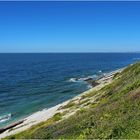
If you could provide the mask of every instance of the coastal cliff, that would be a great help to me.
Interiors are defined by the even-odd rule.
[[[110,139],[114,138],[119,139],[119,138],[124,139],[136,139],[140,138],[140,78],[140,62],[136,62],[138,63],[133,64],[122,70],[109,75],[98,80],[99,85],[96,86],[92,89],[78,96],[64,104],[58,106],[55,113],[49,118],[47,120],[40,123],[36,124],[28,129],[13,135],[6,137],[6,139],[94,139]],[[14,130],[11,129],[9,132]]]

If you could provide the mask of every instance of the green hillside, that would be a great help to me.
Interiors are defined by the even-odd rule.
[[[49,120],[31,128],[21,133],[8,137],[6,138],[30,139],[28,138],[35,139],[73,139],[71,138],[78,139],[88,139],[92,138],[97,139],[110,139],[114,138],[119,139],[140,139],[140,62],[129,66],[124,70],[120,73],[116,74],[112,83],[104,87],[98,91],[91,93],[88,95],[83,97],[84,100],[83,103],[87,102],[87,108],[82,108],[73,115],[65,119],[62,119],[64,114],[59,113]],[[89,98],[93,99],[91,98],[96,97],[94,102],[88,103]],[[68,107],[76,106],[72,102]]]

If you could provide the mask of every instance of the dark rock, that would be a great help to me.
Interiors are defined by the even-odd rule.
[[[79,79],[80,78],[75,78],[75,81],[78,81]]]
[[[10,129],[18,125],[23,123],[25,121],[23,120],[16,122],[4,128],[2,128],[0,129],[0,133],[6,132],[5,131]]]
[[[93,87],[94,87],[96,86],[100,84],[95,80],[93,78],[89,78],[84,80],[85,81]]]

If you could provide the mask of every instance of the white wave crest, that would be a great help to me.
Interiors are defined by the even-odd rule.
[[[70,77],[69,82],[84,82],[88,79],[91,78],[96,79],[98,76],[94,74],[94,75],[89,76],[82,78],[71,78]]]
[[[79,80],[76,78],[71,78],[70,77],[69,82],[77,82]]]
[[[93,87],[90,85],[88,85],[87,88],[90,89]]]
[[[86,80],[88,78],[71,78],[70,77],[69,82],[82,82]]]
[[[99,73],[102,73],[102,70],[99,70]]]
[[[11,114],[9,112],[9,114],[1,116],[0,117],[0,123],[4,122],[10,119],[11,118]]]

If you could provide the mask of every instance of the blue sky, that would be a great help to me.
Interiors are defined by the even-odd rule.
[[[0,2],[0,52],[129,52],[140,51],[140,2],[103,2],[94,2],[96,1],[88,2],[77,2],[73,1],[69,2],[64,1],[58,2],[27,2]]]

